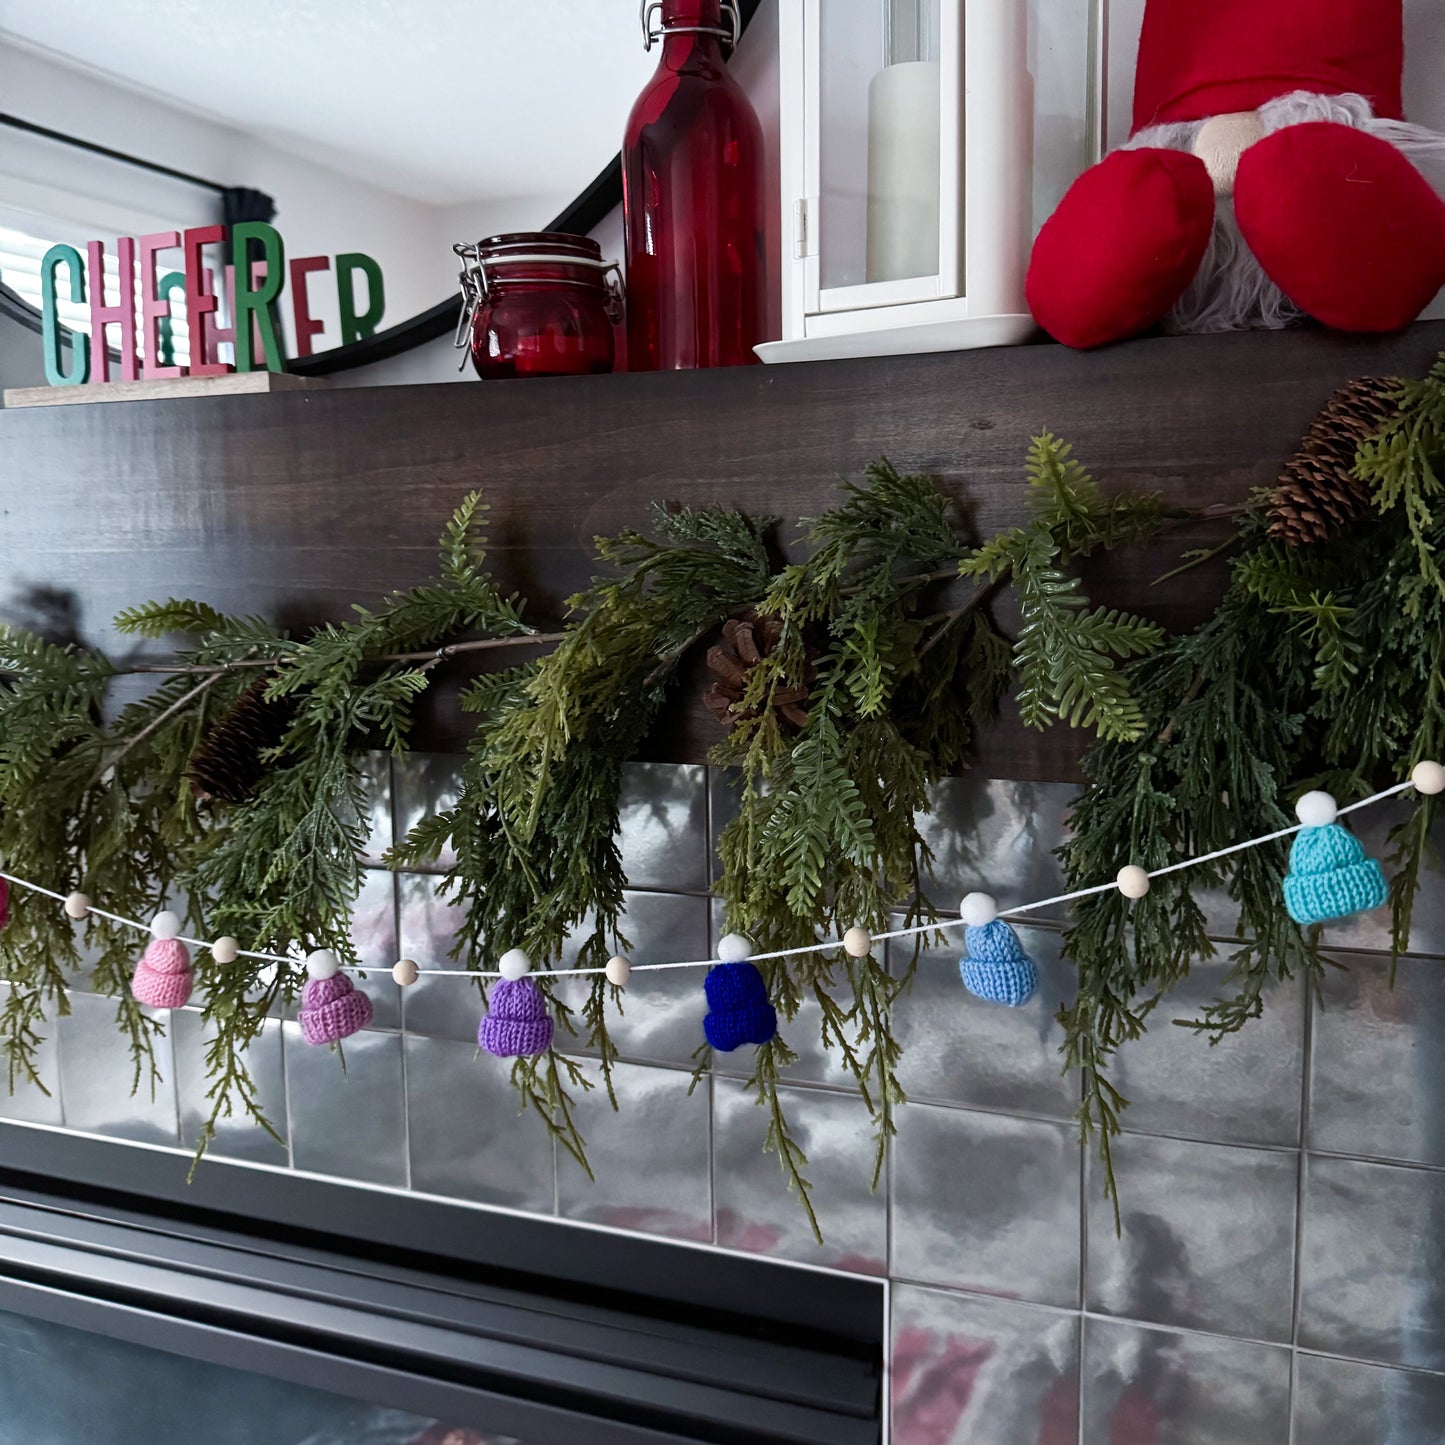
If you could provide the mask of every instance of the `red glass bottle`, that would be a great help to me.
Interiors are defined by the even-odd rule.
[[[662,60],[630,112],[622,151],[628,295],[627,365],[633,371],[752,364],[753,346],[764,339],[763,139],[760,124],[748,98],[724,65],[723,42],[736,33],[736,8],[719,0],[657,0],[643,4],[643,23],[651,44],[654,20],[660,31]]]

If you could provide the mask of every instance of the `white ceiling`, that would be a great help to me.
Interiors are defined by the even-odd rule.
[[[449,205],[500,197],[572,195],[581,189],[617,150],[628,109],[656,62],[641,48],[637,0],[190,0],[0,0],[0,31],[49,53],[328,164],[338,170],[426,204]]]

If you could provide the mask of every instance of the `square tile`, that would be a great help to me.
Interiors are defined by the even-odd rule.
[[[58,1043],[58,1024],[53,1016],[36,1025],[36,1031],[41,1037],[35,1052],[34,1064],[40,1085],[17,1073],[12,1091],[8,1086],[8,1064],[0,1055],[0,1118],[56,1126],[63,1124]],[[9,995],[12,985],[0,982],[0,1003]]]
[[[522,1112],[520,1097],[510,1083],[511,1063],[478,1051],[475,1044],[409,1035],[404,1042],[412,1188],[435,1194],[548,1214],[553,1213],[555,1188],[553,1144],[545,1125],[532,1111]]]
[[[618,1109],[614,1111],[599,1080],[595,1089],[576,1101],[575,1116],[585,1140],[595,1183],[564,1150],[558,1149],[558,1193],[560,1212],[564,1217],[681,1239],[707,1241],[712,1239],[712,1207],[710,1173],[710,1081],[704,1079],[689,1096],[690,1075],[684,1071],[622,1062],[613,1070]]]
[[[983,890],[995,896],[1003,908],[1063,892],[1063,873],[1054,852],[1065,836],[1069,809],[1079,790],[1074,784],[1053,783],[1041,784],[988,779],[972,774],[942,781],[935,789],[930,811],[918,819],[919,828],[934,856],[925,887],[939,909],[954,910],[967,891]],[[1038,917],[1063,919],[1062,908]]]
[[[1113,1209],[1103,1194],[1103,1172],[1093,1144],[1086,1146],[1088,1237],[1086,1300],[1090,1310],[1143,1321],[1284,1342],[1291,1336],[1294,1283],[1294,1250],[1298,1189],[1298,1154],[1124,1134],[1114,1141],[1114,1161],[1122,1212],[1123,1238],[1116,1236]]]
[[[462,969],[466,964],[449,956],[463,917],[461,908],[437,896],[435,876],[406,873],[397,875],[399,907],[399,956],[410,957],[425,969]],[[405,1029],[410,1032],[474,1043],[484,1005],[478,980],[422,974],[415,983],[401,991]]]
[[[892,1275],[912,1281],[947,1285],[1071,1308],[1078,1307],[1080,1292],[1080,1147],[1074,1126],[912,1103],[901,1109],[892,1165]]]
[[[1060,954],[1060,935],[1057,931],[1020,927],[1017,931],[1027,953],[1039,970],[1040,989],[1024,1007],[1013,1008],[980,1000],[966,991],[958,967],[964,951],[961,930],[952,930],[946,944],[924,947],[911,983],[893,1007],[894,1032],[904,1051],[899,1074],[910,1100],[958,1103],[1006,1112],[1072,1119],[1081,1099],[1078,1073],[1065,1073],[1060,1049],[1064,1033],[1053,1017],[1057,1009],[1076,995],[1076,973]],[[912,960],[914,944],[907,939],[889,943],[891,969],[900,975]]]
[[[1082,1445],[1113,1445],[1136,1441],[1159,1445],[1290,1445],[1290,1352],[1285,1348],[1090,1318],[1085,1320]]]
[[[392,756],[389,752],[377,750],[364,755],[360,764],[360,770],[369,805],[366,822],[368,835],[364,853],[370,863],[379,864],[383,856],[394,840]]]
[[[1445,1371],[1445,1298],[1439,1283],[1445,1272],[1445,1172],[1316,1156],[1307,1159],[1300,1256],[1301,1282],[1299,1340],[1302,1347],[1373,1361]]]
[[[399,842],[423,819],[453,807],[459,797],[463,759],[460,755],[412,752],[397,757],[393,763],[396,837]],[[455,851],[447,847],[433,865],[437,871],[445,871],[455,864]]]
[[[364,1030],[335,1047],[308,1045],[297,1023],[287,1022],[283,1028],[293,1165],[298,1169],[370,1183],[404,1186],[408,1180],[401,1034]]]
[[[713,1129],[716,1242],[723,1247],[876,1275],[885,1273],[887,1248],[886,1173],[877,1191],[871,1189],[874,1128],[863,1098],[813,1089],[783,1088],[778,1092],[791,1132],[809,1159],[803,1175],[814,1185],[812,1196],[824,1242],[820,1247],[774,1153],[763,1151],[770,1114],[740,1081],[719,1078],[714,1084]]]
[[[1188,978],[1155,1007],[1143,1037],[1120,1047],[1111,1070],[1113,1082],[1131,1102],[1122,1119],[1126,1129],[1218,1141],[1299,1147],[1303,1089],[1306,990],[1301,979],[1268,986],[1263,997],[1263,1015],[1212,1045],[1208,1036],[1175,1024],[1175,1020],[1196,1020],[1213,1000],[1230,995],[1227,959],[1219,958],[1195,963]]]
[[[1445,1377],[1303,1354],[1299,1356],[1296,1392],[1294,1445],[1343,1445],[1347,1442],[1386,1442],[1390,1445],[1438,1445],[1445,1413]]]
[[[709,843],[708,855],[709,879],[715,884],[722,874],[721,862],[717,851],[720,838],[725,829],[739,815],[742,792],[742,771],[738,768],[709,767],[707,771]]]
[[[624,1058],[693,1067],[695,1051],[704,1043],[703,1020],[707,1008],[703,985],[705,968],[634,973],[619,1002],[608,995],[606,1007],[607,1031]],[[631,944],[629,956],[634,964],[706,959],[710,956],[708,899],[696,896],[628,891],[618,927]],[[575,1038],[565,1038],[566,1051],[591,1054],[582,1010],[593,984],[592,976],[558,980],[557,996],[574,1010]],[[588,918],[558,962],[561,967],[577,966],[577,945],[592,932],[593,922]]]
[[[1390,986],[1388,957],[1341,954],[1344,970],[1328,969],[1314,1012],[1308,1145],[1313,1149],[1445,1166],[1445,970],[1438,961],[1401,958],[1393,990]]]
[[[206,1069],[206,1050],[213,1036],[198,1010],[187,1009],[172,1014],[172,1036],[175,1055],[182,1145],[194,1147],[215,1103],[208,1095],[210,1085]],[[245,1064],[256,1089],[257,1102],[274,1129],[285,1139],[288,1123],[280,1020],[268,1018],[259,1034],[246,1049]],[[289,1163],[289,1151],[248,1115],[233,1097],[231,1114],[218,1117],[208,1155],[242,1159],[284,1167]]]
[[[391,978],[391,969],[398,957],[396,876],[386,869],[368,869],[364,876],[363,888],[353,908],[351,938],[366,973],[363,977],[352,975],[354,984],[369,996],[373,1004],[373,1028],[401,1028],[401,991]]]
[[[71,1012],[58,1020],[61,1090],[65,1121],[68,1128],[142,1142],[175,1146],[180,1142],[170,1033],[153,1039],[155,1058],[162,1078],[153,1086],[143,1073],[138,1090],[131,1092],[135,1074],[127,1037],[117,1025],[117,1003],[105,996],[77,993],[70,996]]]
[[[619,808],[620,831],[618,841],[627,882],[632,889],[705,893],[709,887],[706,770],[701,766],[635,762],[625,764]]]
[[[894,1445],[1074,1445],[1079,1433],[1079,1317],[1000,1300],[954,1294],[903,1284],[894,1287],[891,1300],[891,1438]]]

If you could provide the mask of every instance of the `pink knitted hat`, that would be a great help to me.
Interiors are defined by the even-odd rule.
[[[148,945],[132,979],[131,992],[140,1003],[156,1008],[175,1009],[184,1006],[189,1000],[193,989],[194,977],[187,948],[177,938],[156,938]]]
[[[327,977],[313,978],[304,987],[300,1013],[302,1032],[307,1042],[314,1045],[334,1043],[351,1036],[367,1026],[372,1021],[373,1011],[370,998],[355,989],[350,979],[340,972]]]

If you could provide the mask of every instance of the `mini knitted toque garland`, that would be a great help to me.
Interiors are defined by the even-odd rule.
[[[1388,901],[1389,889],[1379,863],[1367,857],[1359,840],[1335,820],[1339,810],[1332,796],[1321,791],[1304,794],[1296,808],[1304,827],[1296,836],[1290,852],[1290,869],[1283,881],[1284,901],[1291,918],[1303,925],[1322,923],[1381,907]]]
[[[182,920],[173,912],[167,910],[157,914],[151,925],[153,940],[146,948],[131,980],[131,992],[138,1002],[158,1009],[179,1009],[191,998],[194,980],[189,951],[178,938]]]
[[[1036,967],[1026,954],[1014,929],[1005,921],[996,917],[996,903],[986,894],[970,894],[964,899],[960,911],[965,923],[965,954],[959,963],[960,976],[969,992],[984,1000],[1016,1008],[1027,1003],[1037,990],[1038,979]]]
[[[351,980],[339,970],[339,963],[332,951],[322,949],[309,954],[307,961],[309,979],[303,991],[299,1018],[303,1035],[307,1043],[317,1046],[339,1042],[363,1029],[373,1020],[372,1000],[355,988]]]
[[[764,1045],[773,1038],[777,1029],[776,1011],[770,1002],[762,975],[755,965],[745,961],[753,948],[751,940],[740,934],[729,934],[718,944],[719,963],[710,969],[703,982],[709,1010],[702,1021],[708,1045],[719,1052],[731,1052],[745,1044]]]

